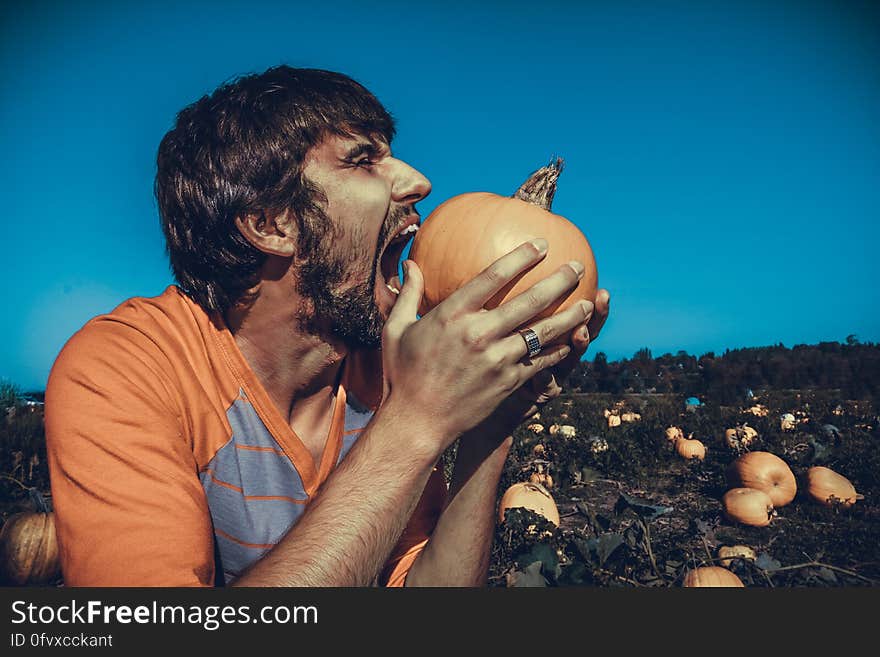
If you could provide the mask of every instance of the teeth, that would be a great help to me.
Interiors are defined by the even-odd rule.
[[[408,235],[416,232],[419,230],[419,226],[417,224],[413,224],[408,226],[404,229],[398,233],[398,236]]]
[[[387,283],[386,282],[386,287],[392,292],[395,294],[399,294],[400,292],[398,289]]]

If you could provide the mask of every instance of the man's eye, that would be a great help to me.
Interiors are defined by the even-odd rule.
[[[368,168],[375,165],[375,161],[369,158],[364,158],[359,160],[358,160],[353,163],[355,167],[359,167]]]

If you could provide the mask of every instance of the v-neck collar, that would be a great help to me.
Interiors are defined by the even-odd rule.
[[[223,353],[230,368],[266,427],[299,473],[306,493],[311,498],[333,469],[341,452],[347,395],[346,390],[351,354],[347,354],[343,360],[333,393],[335,399],[329,432],[325,441],[320,463],[316,463],[311,453],[274,404],[263,386],[241,352],[231,332],[220,317],[215,317],[212,323],[216,343]]]

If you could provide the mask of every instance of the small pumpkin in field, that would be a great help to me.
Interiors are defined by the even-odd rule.
[[[728,490],[722,497],[722,504],[724,512],[727,518],[735,522],[751,526],[762,527],[769,525],[774,511],[773,503],[769,495],[762,490],[741,487]]]
[[[740,450],[749,446],[757,439],[758,435],[757,431],[746,424],[745,426],[725,430],[725,441],[728,447],[732,449]]]
[[[599,454],[608,451],[609,447],[607,440],[598,436],[595,436],[590,439],[588,443],[590,450],[593,454]]]
[[[504,523],[505,513],[510,508],[526,508],[544,517],[558,527],[560,523],[560,517],[555,501],[549,491],[539,483],[525,482],[519,482],[510,486],[502,496],[499,505],[499,522]]]
[[[680,438],[675,443],[675,447],[678,454],[685,459],[689,459],[704,460],[706,451],[704,444],[700,441],[696,439]]]
[[[756,553],[751,547],[743,545],[735,545],[733,546],[723,546],[719,548],[718,555],[721,564],[726,567],[729,567],[734,558],[740,558],[751,561],[755,561],[756,557]]]
[[[716,566],[703,566],[688,571],[683,581],[682,587],[746,587],[739,577],[727,569]]]
[[[807,474],[808,494],[811,498],[824,505],[829,506],[840,505],[846,508],[852,506],[855,502],[865,497],[858,493],[852,483],[845,477],[829,468],[821,466],[815,466],[808,469]]]
[[[14,514],[7,519],[0,531],[0,582],[6,585],[21,586],[39,586],[48,584],[61,575],[59,550],[53,512],[42,512],[27,511]]]
[[[572,425],[559,425],[556,433],[564,438],[572,438],[576,437],[577,433],[576,428]]]
[[[775,508],[784,506],[791,502],[796,495],[797,485],[795,477],[790,468],[784,460],[772,453],[760,451],[745,453],[736,459],[729,467],[727,471],[727,477],[729,484],[733,487],[745,487],[761,490],[769,494]]]
[[[502,256],[524,243],[539,238],[547,239],[549,247],[545,258],[521,274],[484,304],[485,309],[491,309],[520,294],[570,261],[575,260],[583,264],[586,271],[577,286],[564,298],[557,301],[522,326],[530,325],[536,320],[563,311],[581,300],[595,301],[598,284],[598,276],[593,250],[578,226],[565,218],[550,211],[562,165],[561,157],[532,174],[513,196],[506,197],[486,192],[473,192],[455,196],[442,203],[425,220],[414,237],[409,258],[418,264],[424,279],[424,293],[419,312],[424,315]],[[555,341],[560,343],[567,340],[566,336]]]

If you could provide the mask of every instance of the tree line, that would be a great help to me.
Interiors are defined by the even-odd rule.
[[[843,397],[850,399],[880,399],[880,343],[861,343],[853,334],[844,342],[823,342],[813,345],[796,345],[789,349],[782,344],[729,350],[720,355],[710,352],[697,356],[679,350],[676,354],[667,353],[655,358],[647,347],[639,350],[631,357],[610,362],[604,352],[596,352],[592,361],[582,361],[569,376],[566,387],[569,391],[584,393],[672,393],[711,399],[718,403],[729,404],[741,401],[749,392],[765,388],[838,390]],[[0,384],[0,409],[27,400],[44,401],[44,391],[25,392],[3,380]]]
[[[731,404],[762,388],[783,389],[836,389],[847,399],[876,399],[880,394],[880,344],[862,343],[850,335],[845,342],[821,342],[815,345],[797,345],[789,349],[782,345],[727,350],[721,355],[709,352],[697,357],[680,350],[675,354],[667,353],[655,358],[648,348],[640,349],[630,358],[610,362],[604,352],[597,352],[592,361],[582,361],[569,376],[568,387],[572,392],[635,393],[674,393],[711,399],[717,403]]]

